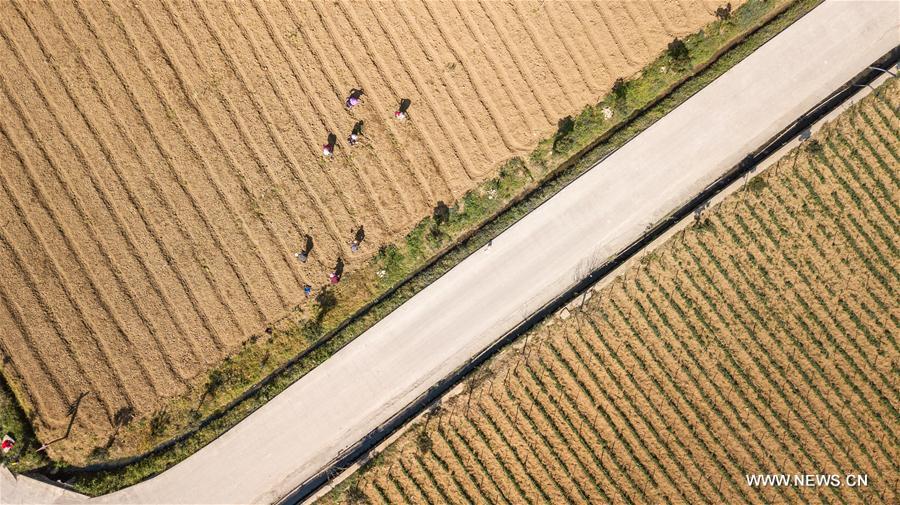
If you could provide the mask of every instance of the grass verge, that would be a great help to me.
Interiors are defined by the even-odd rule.
[[[384,247],[367,266],[345,278],[339,289],[321,294],[317,303],[297,308],[292,315],[252,339],[210,373],[208,382],[192,394],[173,401],[164,412],[123,429],[118,444],[144,449],[143,455],[85,467],[74,467],[56,463],[43,470],[52,477],[65,479],[78,491],[92,495],[103,494],[149,478],[185,458],[254,411],[444,273],[543,202],[604,157],[656,121],[814,7],[821,0],[770,1],[750,0],[735,11],[729,19],[711,23],[702,31],[684,39],[689,57],[675,59],[667,53],[621,84],[600,103],[587,107],[553,137],[542,142],[527,160],[515,158],[504,165],[498,177],[475,188],[451,206],[437,207],[434,215],[417,224],[400,245]]]
[[[47,460],[43,452],[36,452],[41,445],[35,436],[30,421],[19,406],[15,396],[4,378],[0,373],[0,437],[7,435],[15,440],[15,444],[8,454],[0,454],[0,463],[12,471],[18,473],[31,470],[46,464]]]

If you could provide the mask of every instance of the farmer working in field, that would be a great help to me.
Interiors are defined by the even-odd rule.
[[[306,263],[308,259],[310,253],[313,247],[313,241],[311,236],[308,233],[305,237],[305,244],[303,249],[293,254],[297,260],[302,263]]]
[[[411,104],[411,100],[405,98],[401,99],[398,110],[394,114],[395,120],[402,121],[406,120],[408,116],[407,111]]]
[[[354,238],[350,242],[350,246],[351,252],[356,253],[358,250],[360,245],[365,238],[365,234],[364,227],[360,226],[354,233]]]
[[[351,109],[357,105],[361,103],[361,98],[363,91],[359,89],[351,89],[350,94],[346,100],[345,105],[348,109]]]
[[[344,267],[344,263],[342,258],[338,258],[334,269],[328,276],[329,282],[332,284],[336,284],[340,281],[343,271]]]
[[[355,146],[358,142],[362,132],[363,121],[359,120],[354,126],[347,140],[350,146]]]

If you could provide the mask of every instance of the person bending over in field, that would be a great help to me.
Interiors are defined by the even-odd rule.
[[[353,238],[350,242],[350,248],[353,253],[357,252],[361,243],[365,239],[365,234],[364,227],[360,226],[356,231]]]
[[[346,100],[345,105],[347,109],[351,109],[357,105],[361,103],[361,96],[363,95],[363,91],[359,89],[351,89],[349,96]]]
[[[362,132],[363,121],[359,120],[354,126],[353,129],[348,137],[347,141],[350,146],[355,146],[358,142]]]
[[[328,133],[326,144],[323,145],[323,157],[327,159],[333,155],[337,138],[334,133]]]
[[[408,109],[411,104],[411,100],[405,98],[401,99],[398,110],[394,114],[395,119],[402,121],[406,120],[408,117],[408,112],[407,114]]]
[[[332,284],[336,284],[340,281],[343,271],[344,267],[344,263],[342,258],[338,258],[334,269],[328,276],[329,282]]]
[[[311,236],[308,233],[305,237],[305,243],[304,248],[300,251],[294,253],[295,258],[302,263],[306,263],[308,259],[310,253],[313,247],[313,241]]]

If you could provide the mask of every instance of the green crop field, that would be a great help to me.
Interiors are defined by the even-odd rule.
[[[467,378],[464,392],[444,401],[379,455],[322,499],[323,503],[553,503],[570,502],[589,503],[897,503],[900,468],[900,348],[897,341],[900,325],[900,251],[900,137],[900,82],[894,79],[860,102],[798,148],[621,276],[593,294],[579,310],[548,320]],[[749,486],[748,474],[836,474],[840,487]],[[859,485],[850,475],[866,475],[867,485]]]

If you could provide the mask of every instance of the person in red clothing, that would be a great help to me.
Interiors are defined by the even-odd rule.
[[[336,135],[333,133],[328,133],[326,142],[323,146],[323,156],[327,159],[333,155],[337,139]]]
[[[334,269],[328,276],[329,281],[331,284],[335,284],[339,283],[344,269],[344,263],[342,258],[338,258]]]
[[[405,98],[400,101],[398,110],[395,111],[394,116],[396,120],[402,121],[406,120],[408,116],[408,110],[411,104],[411,100]]]

